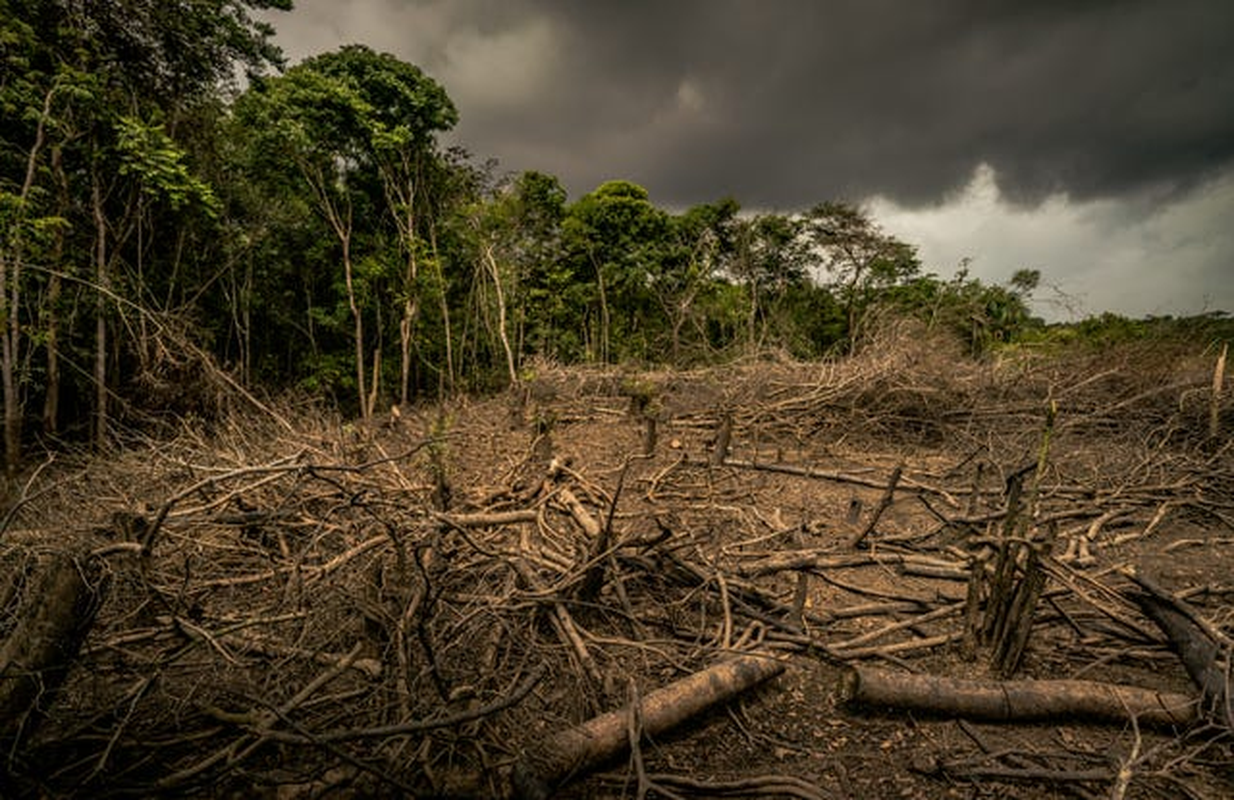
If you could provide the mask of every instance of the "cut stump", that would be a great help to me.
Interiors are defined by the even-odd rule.
[[[7,748],[16,739],[28,735],[67,674],[92,624],[103,593],[103,573],[99,560],[63,552],[10,551],[3,560],[6,574],[0,580],[0,738]]]

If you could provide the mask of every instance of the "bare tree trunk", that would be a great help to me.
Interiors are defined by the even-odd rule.
[[[4,414],[5,473],[10,478],[15,475],[20,459],[20,433],[21,417],[14,378],[16,341],[7,327],[0,335],[0,374],[3,386]],[[10,308],[7,291],[9,281],[13,279],[9,274],[7,259],[4,252],[0,250],[0,320],[7,316],[16,317],[16,309]]]
[[[512,386],[518,384],[517,370],[507,331],[507,319],[505,299],[499,268],[493,253],[493,245],[490,243],[484,246],[484,257],[495,288],[498,313],[497,333],[506,357],[509,379]]]
[[[59,404],[61,380],[59,357],[60,308],[63,284],[61,272],[64,250],[65,234],[63,229],[57,229],[51,262],[54,268],[50,275],[46,308],[47,319],[45,328],[46,368],[46,384],[42,422],[45,433],[55,435],[58,431]],[[70,202],[68,180],[63,168],[62,151],[59,146],[54,146],[51,153],[51,162],[58,186],[58,205],[62,216],[66,216]]]
[[[444,275],[442,271],[440,258],[438,254],[434,227],[431,234],[431,244],[434,256],[433,261],[436,270],[439,287],[438,296],[443,322],[445,342],[447,388],[453,393],[456,379],[451,322]]]
[[[411,357],[411,337],[412,331],[410,302],[404,306],[404,311],[399,323],[400,339],[400,404],[408,404],[410,397]]]
[[[372,416],[376,407],[376,403],[380,393],[380,381],[382,354],[379,336],[378,341],[378,345],[374,350],[371,374],[371,388],[366,403],[366,407],[364,411],[364,417],[367,418]]]
[[[379,301],[376,305],[376,328],[377,332],[370,373],[371,387],[367,399],[364,417],[368,418],[373,415],[380,392],[380,384],[382,369],[382,357],[383,353],[381,332],[383,328],[382,306]]]
[[[46,359],[46,382],[42,423],[44,432],[50,435],[58,434],[59,401],[61,380],[59,358],[59,305],[62,292],[62,281],[58,272],[53,272],[49,281],[47,305],[48,309],[48,317],[45,337]],[[58,240],[56,248],[57,255],[52,263],[59,264],[62,247]]]
[[[1210,401],[1209,438],[1214,441],[1218,439],[1221,431],[1220,416],[1225,370],[1229,346],[1228,342],[1223,344],[1214,369],[1211,397]]]
[[[14,249],[14,257],[8,269],[4,268],[2,255],[0,258],[0,292],[8,289],[7,308],[0,306],[0,320],[7,322],[3,343],[3,352],[0,358],[0,367],[3,373],[4,418],[6,455],[5,464],[6,474],[11,477],[15,474],[21,458],[21,436],[22,412],[16,377],[17,366],[20,355],[21,246],[20,240]]]
[[[410,395],[412,356],[412,338],[419,311],[418,263],[416,252],[416,229],[415,204],[419,165],[418,158],[410,159],[405,152],[400,165],[406,174],[405,182],[396,177],[397,170],[381,169],[387,205],[391,212],[407,252],[407,268],[405,278],[405,298],[399,326],[400,337],[400,404],[409,403]]]
[[[241,377],[244,386],[249,387],[252,383],[252,316],[253,278],[253,266],[252,253],[247,253],[244,281],[241,288],[241,321],[242,329],[241,350],[242,368]]]
[[[368,419],[367,387],[365,376],[365,347],[362,317],[354,286],[351,250],[353,227],[353,208],[345,183],[340,176],[328,177],[324,170],[302,163],[300,168],[316,198],[319,212],[323,215],[333,231],[342,249],[345,283],[349,307],[353,319],[354,351],[356,363],[356,394],[362,418]],[[340,199],[336,201],[331,195],[332,187],[336,182],[342,182]]]
[[[416,259],[414,238],[412,233],[414,220],[409,210],[405,225],[405,245],[408,250],[408,260],[406,280],[406,294],[400,326],[400,403],[405,404],[409,402],[410,394],[412,335],[415,322],[419,314],[418,277],[418,264]]]
[[[349,306],[354,323],[357,394],[362,419],[368,420],[370,414],[366,394],[364,337],[362,316],[357,301],[353,281],[353,270],[350,252],[350,229],[346,235],[340,235],[343,251],[343,256],[345,275],[345,282]]]
[[[607,364],[610,360],[610,327],[611,323],[602,265],[595,264],[600,304],[600,340],[599,345],[601,363]]]
[[[99,177],[96,165],[92,170],[92,208],[96,239],[95,243],[96,323],[94,376],[96,394],[93,433],[94,446],[101,451],[106,446],[109,426],[107,380],[107,352],[106,295],[110,290],[110,276],[107,264],[107,229]]]

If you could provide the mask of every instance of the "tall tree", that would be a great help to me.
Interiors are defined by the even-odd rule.
[[[654,277],[652,287],[669,322],[669,350],[673,364],[681,364],[683,355],[683,329],[689,321],[697,324],[697,302],[700,295],[713,287],[721,269],[734,253],[739,204],[731,197],[713,203],[698,205],[671,219],[672,250],[670,256],[661,263],[661,269]]]
[[[436,133],[451,129],[458,121],[457,111],[443,88],[416,67],[389,54],[379,54],[364,46],[352,45],[310,60],[305,66],[341,80],[364,101],[364,111],[359,121],[367,141],[367,154],[380,176],[387,210],[395,226],[404,260],[400,330],[400,401],[406,403],[409,398],[413,330],[420,312],[420,261],[425,248],[418,215],[431,208],[423,194],[428,161],[436,157]]]
[[[651,203],[646,189],[629,181],[608,181],[568,207],[563,225],[565,256],[571,264],[579,287],[594,286],[594,291],[584,290],[582,298],[586,308],[583,319],[593,322],[593,329],[585,333],[589,352],[606,364],[616,357],[642,358],[647,355],[653,302],[649,289],[651,277],[658,269],[668,247],[669,216]],[[621,353],[614,353],[612,344],[615,339],[622,343]],[[594,280],[594,285],[578,281],[581,276]]]
[[[24,329],[40,324],[47,349],[47,387],[38,387],[28,380],[15,380],[21,387],[5,393],[6,462],[11,466],[19,459],[23,393],[46,388],[45,416],[48,427],[56,427],[62,325],[57,311],[65,265],[59,262],[75,252],[91,252],[96,284],[95,366],[95,417],[99,442],[106,438],[109,346],[105,316],[110,305],[110,265],[136,255],[125,247],[143,176],[118,174],[121,117],[174,123],[189,116],[196,105],[218,95],[234,78],[237,63],[254,72],[279,58],[269,39],[272,29],[253,20],[249,12],[256,8],[290,8],[290,0],[206,0],[189,4],[148,3],[143,0],[0,0],[0,108],[0,205],[6,209],[0,216],[0,294],[6,298],[0,372],[17,368],[36,369]],[[33,299],[53,299],[56,304],[37,306]],[[56,233],[42,238],[36,233],[51,229]]]
[[[411,336],[419,308],[419,266],[424,251],[418,217],[426,202],[421,187],[427,160],[435,157],[435,133],[452,128],[458,115],[444,90],[414,66],[355,44],[308,60],[277,77],[259,81],[237,103],[237,114],[252,135],[258,162],[277,174],[281,163],[292,164],[339,245],[348,305],[353,325],[356,392],[362,417],[371,415],[379,383],[380,331],[376,335],[371,389],[366,381],[365,288],[358,284],[357,265],[365,254],[355,253],[358,202],[383,209],[393,224],[404,261],[400,330],[400,400],[408,399],[411,361]],[[380,185],[380,197],[372,197],[371,183]]]
[[[522,357],[528,351],[548,356],[558,356],[560,329],[567,317],[565,297],[572,275],[561,267],[560,231],[567,194],[555,177],[532,171],[505,178],[467,210],[467,227],[472,238],[478,277],[482,275],[492,289],[491,301],[477,304],[482,315],[494,311],[497,318],[483,326],[494,333],[502,350],[508,379],[517,383]],[[487,292],[478,292],[479,297],[488,297]]]
[[[844,307],[847,325],[846,335],[852,349],[858,340],[861,313],[877,291],[917,276],[921,266],[914,247],[884,232],[863,210],[845,203],[827,202],[815,206],[803,216],[801,223],[805,245],[820,275],[829,277],[828,284]]]
[[[731,276],[745,287],[747,293],[746,330],[746,345],[752,352],[764,345],[768,330],[768,323],[774,306],[790,287],[808,280],[807,267],[799,235],[800,225],[795,218],[778,214],[762,214],[751,218],[740,220],[735,232],[733,253],[727,269]]]

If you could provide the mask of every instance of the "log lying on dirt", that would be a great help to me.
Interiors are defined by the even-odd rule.
[[[841,696],[848,703],[895,707],[909,710],[997,722],[1021,722],[1067,718],[1090,721],[1125,722],[1133,719],[1140,725],[1185,726],[1198,720],[1198,703],[1192,696],[1114,684],[1077,680],[1006,681],[974,681],[927,675],[903,673],[864,667],[853,667],[842,677]]]
[[[1180,600],[1145,576],[1128,574],[1140,589],[1125,592],[1168,638],[1193,682],[1201,691],[1204,707],[1212,713],[1215,720],[1234,731],[1234,699],[1231,695],[1228,673],[1230,658],[1234,657],[1230,642],[1204,622],[1203,618],[1185,601]]]
[[[51,694],[59,687],[89,631],[100,603],[103,584],[98,561],[62,552],[22,553],[22,562],[14,569],[7,558],[0,591],[1,630],[9,630],[0,648],[0,742],[7,742],[29,733],[34,720],[30,712],[45,710]]]
[[[526,754],[515,767],[513,778],[514,796],[523,800],[542,800],[571,779],[584,774],[623,754],[630,745],[631,709],[624,709],[602,715],[552,736],[535,750]],[[769,655],[747,655],[715,665],[648,694],[638,705],[636,717],[641,720],[641,731],[644,735],[655,736],[714,706],[727,701],[744,691],[782,673],[785,668],[784,663]]]

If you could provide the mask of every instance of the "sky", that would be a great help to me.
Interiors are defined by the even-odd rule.
[[[1020,267],[1043,272],[1033,308],[1047,318],[1066,320],[1109,311],[1132,316],[1234,312],[1234,2],[1227,0],[481,0],[296,0],[292,13],[265,13],[290,63],[354,42],[414,63],[444,86],[460,112],[459,124],[445,139],[508,171],[538,170],[558,176],[574,199],[615,177],[644,185],[657,205],[675,210],[731,195],[747,210],[792,213],[829,199],[864,206],[887,232],[917,246],[926,269],[948,279],[963,262],[982,281],[1004,283]]]

